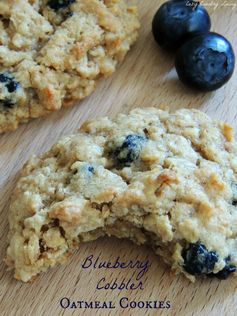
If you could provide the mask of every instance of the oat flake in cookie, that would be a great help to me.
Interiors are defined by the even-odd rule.
[[[95,88],[96,81],[101,77],[111,75],[115,70],[118,62],[122,61],[128,51],[137,38],[139,25],[136,7],[129,4],[129,0],[35,0],[31,1],[25,0],[0,0],[0,133],[16,129],[20,123],[25,122],[30,119],[42,116],[58,110],[64,106],[69,106],[89,95]]]
[[[237,257],[237,143],[232,140],[232,129],[228,124],[213,121],[201,111],[184,109],[171,113],[153,108],[134,109],[129,115],[121,114],[112,120],[106,117],[85,122],[77,132],[62,139],[43,155],[31,158],[24,167],[12,198],[9,215],[10,229],[6,263],[15,270],[15,277],[25,282],[58,263],[64,262],[75,247],[82,242],[90,241],[104,235],[130,239],[139,245],[147,243],[176,273],[181,272],[194,281],[195,277],[204,276],[224,279],[231,275],[236,275]]]

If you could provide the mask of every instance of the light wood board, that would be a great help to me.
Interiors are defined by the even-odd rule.
[[[95,93],[75,107],[63,110],[44,119],[38,119],[20,127],[17,131],[0,136],[0,272],[0,315],[20,316],[31,315],[153,315],[225,315],[232,316],[237,315],[237,299],[235,295],[237,288],[237,280],[218,281],[213,279],[199,280],[194,285],[181,276],[175,277],[170,274],[168,268],[148,249],[136,246],[127,241],[114,239],[101,239],[91,243],[83,244],[71,259],[68,265],[55,268],[40,277],[32,284],[23,284],[14,280],[11,272],[6,272],[6,267],[2,260],[4,258],[7,245],[8,222],[7,218],[10,196],[17,179],[17,172],[31,155],[40,153],[48,149],[60,136],[68,134],[77,128],[85,119],[105,115],[113,116],[120,111],[125,111],[138,106],[158,106],[162,104],[167,104],[173,109],[184,107],[193,107],[201,109],[208,113],[213,118],[225,120],[237,127],[237,70],[228,85],[215,92],[204,94],[191,91],[180,83],[177,79],[173,65],[173,56],[167,54],[158,48],[152,37],[151,30],[151,24],[152,18],[162,1],[156,0],[137,1],[142,23],[140,38],[123,63],[112,77],[100,82]],[[82,270],[81,265],[84,259],[91,254],[98,256],[105,260],[115,260],[118,254],[125,260],[144,260],[148,257],[152,262],[152,266],[143,278],[144,290],[128,291],[96,290],[96,284],[104,275],[108,281],[116,278],[120,280],[131,275],[133,271],[121,269],[101,271],[89,269]],[[63,297],[68,297],[73,300],[100,301],[109,300],[114,301],[117,305],[120,298],[126,296],[131,300],[169,300],[172,307],[168,310],[122,309],[118,307],[112,310],[89,310],[79,309],[63,310],[59,305],[59,300]],[[237,52],[237,3],[233,0],[224,1],[217,0],[213,1],[205,1],[212,18],[212,29],[226,36],[230,40]]]

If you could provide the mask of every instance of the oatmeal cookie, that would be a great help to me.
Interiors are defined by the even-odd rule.
[[[122,61],[128,51],[137,38],[139,26],[136,7],[129,4],[128,0],[31,0],[0,0],[0,133],[16,129],[20,123],[25,122],[32,118],[36,118],[58,110],[62,107],[71,105],[92,93],[95,88],[96,81],[101,77],[111,75],[115,70],[118,63]]]
[[[9,241],[6,263],[15,270],[15,277],[25,282],[58,263],[65,261],[74,248],[82,242],[89,241],[105,235],[131,239],[138,244],[147,244],[170,265],[175,272],[181,272],[194,282],[196,276],[204,276],[226,278],[231,274],[236,275],[237,257],[237,143],[233,140],[232,129],[228,124],[213,121],[205,114],[197,110],[182,109],[172,113],[154,108],[137,109],[132,110],[128,115],[120,114],[114,119],[102,118],[85,122],[79,130],[71,135],[63,138],[47,152],[40,156],[31,158],[24,167],[12,198],[9,217],[10,224]]]

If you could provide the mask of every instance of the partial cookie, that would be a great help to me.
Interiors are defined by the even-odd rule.
[[[65,106],[69,106],[82,99],[92,93],[99,78],[110,75],[115,71],[118,62],[122,61],[128,51],[137,38],[139,26],[136,7],[130,5],[128,0],[35,0],[31,1],[23,0],[0,0],[0,133],[16,129],[20,123],[48,114]]]
[[[147,244],[171,266],[174,271],[183,273],[194,282],[196,276],[204,275],[225,278],[231,274],[236,275],[237,251],[237,143],[233,141],[232,129],[228,124],[214,121],[200,111],[183,109],[172,114],[155,108],[134,109],[129,115],[121,114],[114,119],[104,118],[88,121],[75,133],[62,139],[45,154],[30,159],[23,169],[12,199],[9,216],[10,225],[9,242],[6,263],[15,270],[15,277],[25,282],[58,263],[64,262],[75,247],[82,242],[89,241],[105,235],[131,239],[138,244]]]

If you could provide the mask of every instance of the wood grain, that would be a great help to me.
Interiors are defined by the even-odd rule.
[[[43,275],[32,284],[23,284],[14,280],[11,272],[7,272],[5,264],[1,260],[0,269],[0,315],[37,315],[182,315],[225,315],[232,316],[237,315],[237,299],[235,295],[237,288],[237,281],[233,279],[226,281],[221,281],[209,279],[198,281],[194,284],[189,283],[183,276],[175,277],[170,274],[168,269],[150,250],[143,247],[137,247],[128,241],[113,239],[101,239],[94,242],[82,245],[72,258],[67,266],[62,266],[55,268]],[[4,258],[7,245],[7,235],[8,227],[7,218],[10,196],[17,179],[18,171],[26,160],[33,154],[38,154],[49,148],[62,135],[70,133],[78,127],[82,121],[88,118],[106,115],[112,116],[121,111],[125,112],[136,106],[158,106],[162,104],[167,104],[173,109],[184,107],[195,107],[203,110],[214,118],[225,120],[237,127],[236,117],[237,113],[236,99],[237,95],[237,71],[226,86],[216,92],[204,94],[191,91],[178,81],[173,66],[173,57],[160,50],[154,42],[150,31],[152,17],[162,1],[156,0],[142,1],[138,2],[141,18],[142,26],[139,40],[113,77],[101,81],[95,93],[75,107],[53,114],[45,119],[39,119],[22,126],[15,132],[0,136],[0,259]],[[104,276],[109,280],[117,278],[121,280],[131,275],[132,271],[119,269],[102,271],[81,268],[82,261],[90,254],[96,256],[100,255],[103,260],[114,260],[119,254],[123,260],[144,260],[148,257],[152,262],[152,266],[143,279],[144,285],[144,290],[128,291],[96,290],[96,285],[99,279]],[[170,310],[139,310],[135,309],[123,310],[118,307],[112,310],[64,310],[59,307],[59,300],[63,297],[69,297],[75,300],[111,300],[116,302],[125,295],[131,300],[171,300],[171,306]],[[234,0],[222,1],[205,1],[212,18],[212,29],[221,33],[231,40],[235,50],[237,51],[237,5]]]

